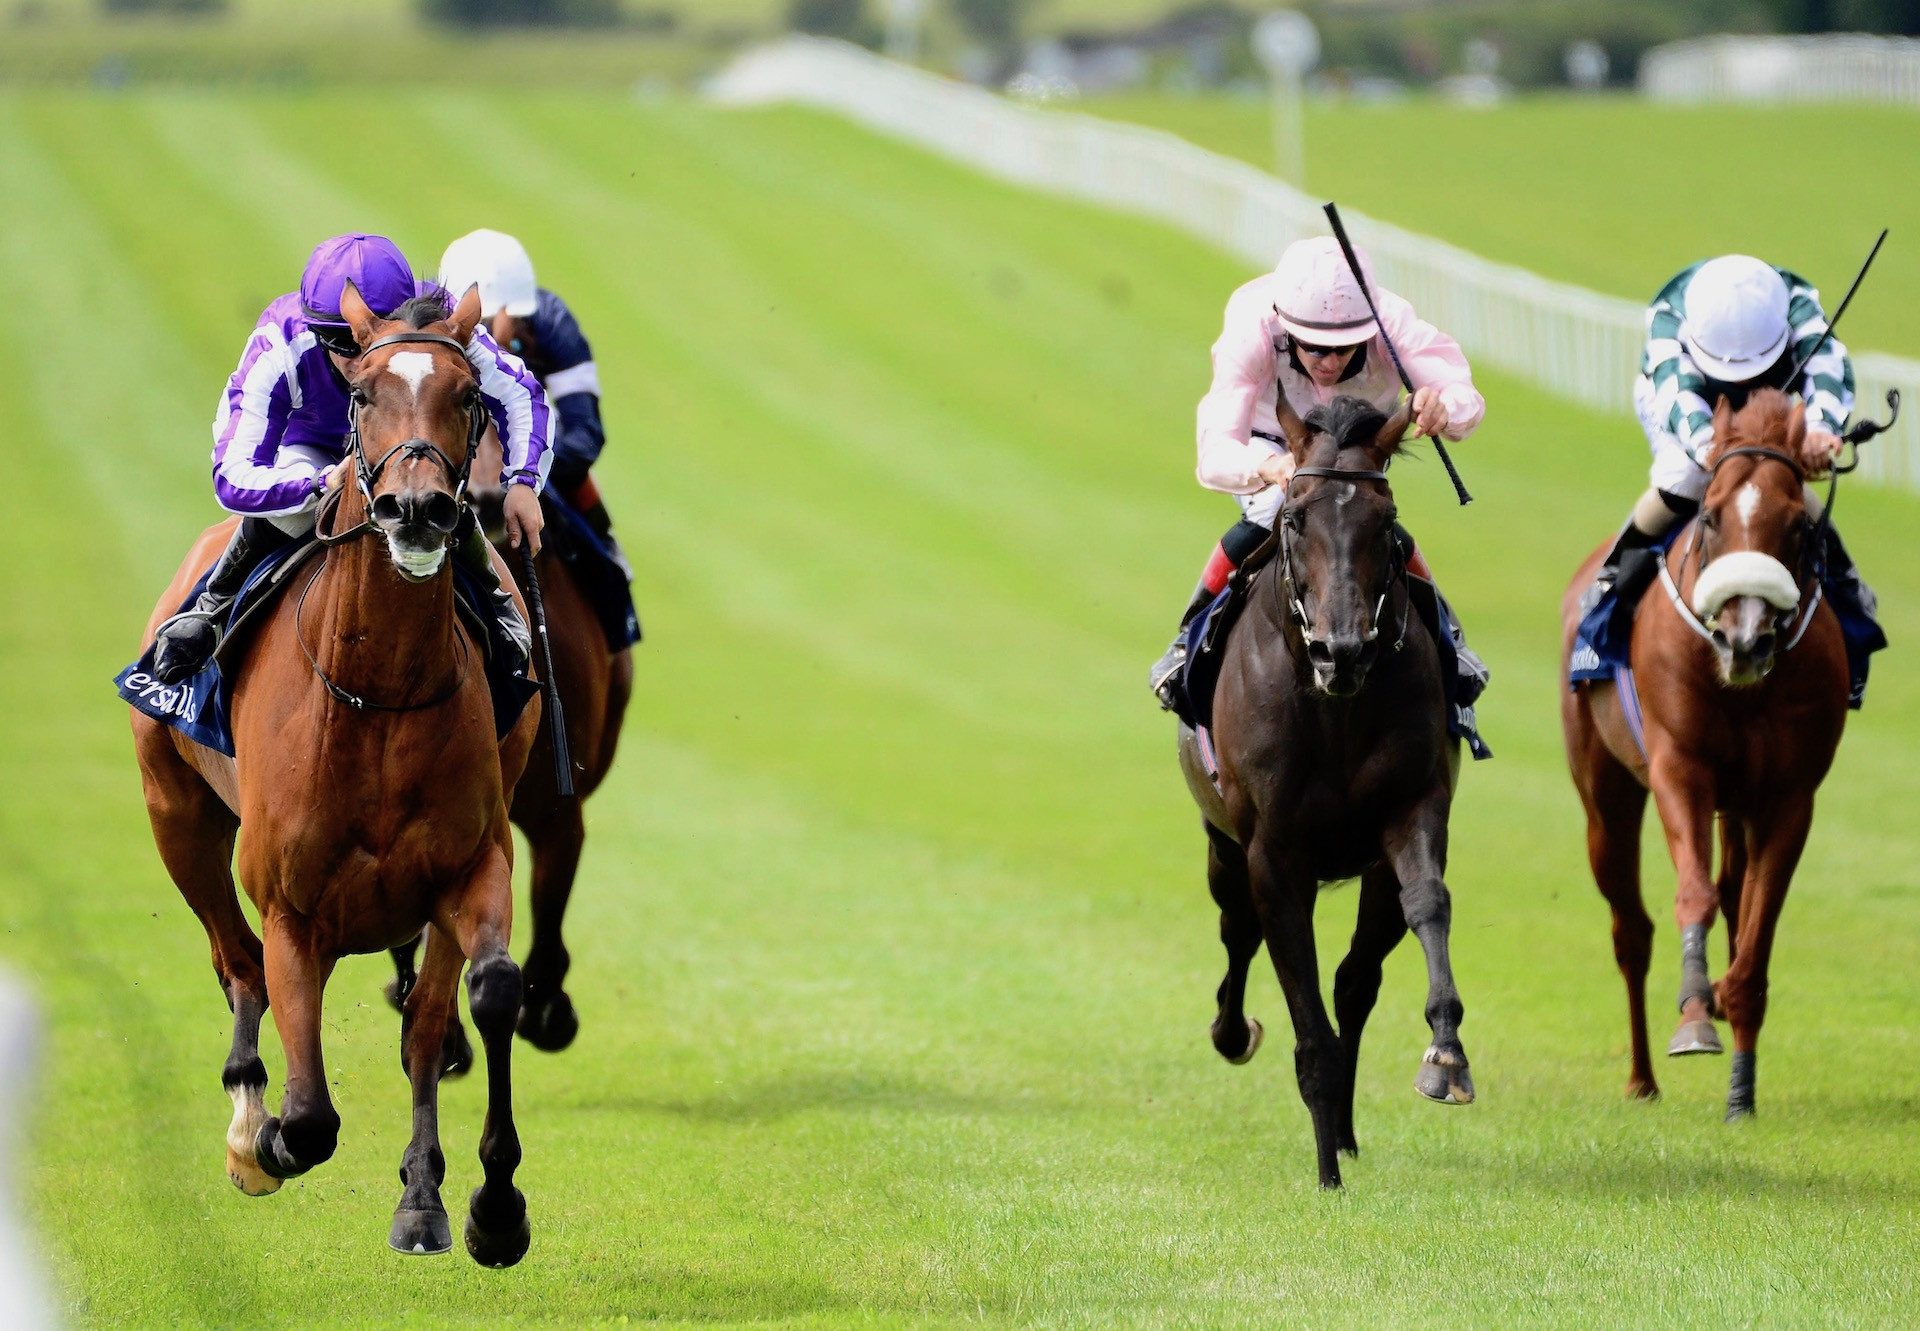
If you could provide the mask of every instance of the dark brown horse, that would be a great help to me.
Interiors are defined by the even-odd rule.
[[[1640,834],[1648,788],[1653,792],[1678,880],[1675,912],[1683,943],[1680,1022],[1668,1053],[1722,1052],[1712,1019],[1722,1015],[1732,1026],[1735,1046],[1727,1118],[1753,1112],[1756,1040],[1765,1014],[1769,956],[1785,895],[1810,829],[1815,791],[1831,766],[1847,713],[1848,673],[1839,621],[1820,597],[1813,561],[1819,543],[1804,491],[1805,410],[1777,391],[1764,389],[1735,414],[1723,399],[1715,413],[1712,474],[1698,520],[1672,544],[1657,588],[1648,591],[1635,616],[1629,653],[1643,719],[1644,751],[1633,735],[1618,687],[1608,682],[1581,685],[1563,695],[1562,716],[1571,773],[1586,808],[1591,870],[1612,911],[1615,956],[1627,986],[1633,1054],[1628,1096],[1658,1094],[1649,1052],[1644,994],[1654,928],[1643,904],[1639,875]],[[1704,940],[1718,908],[1729,920],[1730,964],[1717,986],[1709,982]],[[1580,616],[1580,599],[1604,556],[1605,546],[1582,565],[1561,605],[1567,654]],[[1722,856],[1717,881],[1712,866],[1716,815]]]
[[[578,1032],[578,1019],[563,983],[571,962],[561,931],[584,843],[583,801],[601,785],[614,758],[632,688],[633,668],[630,648],[611,652],[594,611],[555,539],[546,542],[536,560],[552,645],[554,673],[574,768],[574,795],[563,799],[557,788],[550,730],[541,726],[526,773],[514,789],[510,815],[527,837],[532,854],[531,892],[532,942],[524,964],[525,996],[517,1031],[536,1047],[550,1052],[566,1048]],[[489,427],[478,451],[470,493],[489,537],[520,579],[525,577],[519,556],[507,546],[502,512],[501,455],[497,434]],[[414,942],[392,949],[397,976],[388,996],[403,1003],[414,982]],[[472,1052],[456,1014],[448,1031],[447,1072],[465,1072]]]
[[[1449,735],[1440,651],[1412,602],[1385,471],[1409,424],[1405,405],[1390,420],[1359,398],[1341,397],[1301,421],[1281,399],[1279,424],[1297,465],[1276,528],[1279,549],[1250,591],[1250,602],[1228,636],[1213,711],[1219,787],[1207,776],[1193,731],[1182,729],[1180,758],[1209,840],[1209,880],[1228,960],[1211,1037],[1221,1056],[1242,1064],[1257,1050],[1263,1031],[1242,1011],[1247,970],[1264,940],[1293,1018],[1297,1083],[1314,1125],[1321,1186],[1340,1186],[1338,1151],[1357,1154],[1352,1101],[1361,1033],[1379,992],[1383,961],[1410,927],[1424,949],[1430,978],[1426,1014],[1434,1036],[1414,1083],[1422,1096],[1448,1103],[1468,1103],[1475,1095],[1458,1029],[1463,1013],[1448,959],[1451,898],[1445,882],[1450,807],[1459,769],[1459,743]],[[1337,1034],[1322,999],[1311,915],[1322,883],[1360,877],[1356,933],[1334,980]]]
[[[523,980],[509,954],[511,842],[506,801],[531,748],[539,711],[531,705],[504,742],[498,741],[479,647],[457,617],[447,548],[479,390],[464,353],[479,314],[474,291],[444,320],[417,303],[401,321],[378,320],[349,285],[341,305],[362,353],[343,366],[358,408],[358,474],[321,525],[340,541],[305,568],[223,667],[235,674],[230,717],[236,755],[228,759],[137,713],[132,723],[151,822],[164,864],[210,936],[216,975],[234,1013],[233,1043],[222,1077],[236,1108],[226,1141],[229,1177],[249,1196],[267,1193],[332,1156],[340,1134],[321,1056],[323,988],[339,956],[386,950],[426,929],[428,944],[419,983],[408,1000],[401,1049],[413,1096],[413,1135],[401,1162],[402,1190],[389,1241],[402,1252],[445,1252],[452,1244],[439,1189],[444,1171],[436,1118],[442,1042],[463,961],[470,963],[468,998],[488,1056],[488,1112],[479,1150],[485,1179],[472,1198],[465,1239],[476,1260],[501,1267],[519,1261],[530,1241],[523,1198],[512,1182],[521,1154],[511,1107],[510,1057]],[[288,1078],[279,1116],[267,1116],[257,1032],[270,1002],[284,1047]],[[156,609],[147,634],[178,604],[224,543],[230,523],[204,534]],[[239,879],[260,913],[265,946],[241,910],[233,886],[237,832]]]

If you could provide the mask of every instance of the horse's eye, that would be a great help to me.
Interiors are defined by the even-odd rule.
[[[1296,534],[1302,533],[1304,526],[1304,520],[1303,513],[1297,508],[1283,509],[1283,520],[1290,531]]]
[[[368,394],[360,387],[356,386],[350,390],[350,396],[355,405],[362,407],[370,406],[371,400]]]
[[[1703,527],[1710,531],[1717,531],[1719,524],[1719,516],[1717,511],[1709,510],[1702,513],[1701,520]]]

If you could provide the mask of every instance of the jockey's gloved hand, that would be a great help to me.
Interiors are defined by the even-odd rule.
[[[1415,436],[1438,436],[1448,423],[1450,414],[1438,391],[1430,387],[1421,387],[1414,392],[1411,403],[1414,420]]]
[[[1806,433],[1801,449],[1801,463],[1810,475],[1820,475],[1825,473],[1837,458],[1843,446],[1842,440],[1837,436],[1826,431],[1809,428]]]

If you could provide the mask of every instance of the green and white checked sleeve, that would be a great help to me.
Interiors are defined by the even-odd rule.
[[[1711,439],[1712,410],[1702,395],[1706,382],[1677,338],[1684,311],[1681,302],[1685,286],[1698,264],[1672,278],[1655,299],[1647,314],[1647,340],[1640,371],[1653,384],[1655,414],[1697,463]]]
[[[1807,408],[1808,427],[1839,435],[1851,413],[1855,398],[1855,374],[1844,344],[1830,338],[1823,349],[1806,364],[1799,390]],[[1807,354],[1827,330],[1828,323],[1815,288],[1796,274],[1781,268],[1780,272],[1789,287],[1790,351],[1796,361]]]

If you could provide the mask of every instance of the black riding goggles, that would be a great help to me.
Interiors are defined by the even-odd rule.
[[[310,323],[309,327],[320,345],[328,351],[352,360],[360,355],[359,345],[351,329],[345,324]]]

